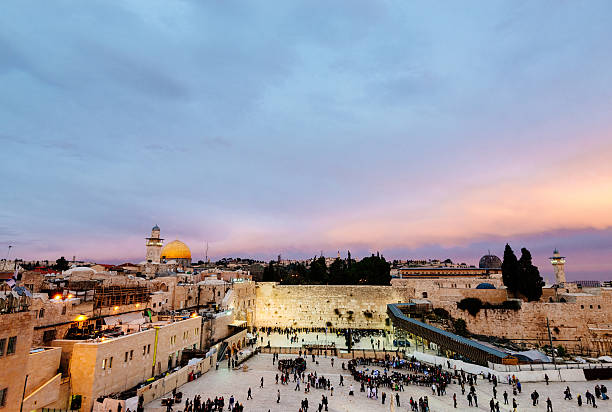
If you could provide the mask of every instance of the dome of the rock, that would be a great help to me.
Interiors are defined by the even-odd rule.
[[[177,259],[187,259],[191,260],[191,254],[190,250],[185,243],[178,240],[174,240],[163,247],[160,254],[161,258],[166,260]]]

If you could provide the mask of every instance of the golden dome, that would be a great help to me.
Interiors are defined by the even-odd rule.
[[[175,240],[165,245],[162,249],[160,256],[166,260],[179,259],[191,259],[191,255],[190,250],[185,243],[178,240]]]

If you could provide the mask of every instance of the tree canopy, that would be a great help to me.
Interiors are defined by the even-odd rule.
[[[529,301],[538,301],[542,295],[542,289],[544,282],[537,267],[533,265],[531,253],[525,248],[521,248],[521,257],[518,261],[511,247],[507,243],[504,253],[504,259],[502,265],[502,278],[504,284],[512,294],[521,294]]]
[[[318,284],[347,285],[359,284],[378,285],[389,285],[391,280],[390,271],[390,263],[378,254],[363,259],[357,262],[350,258],[344,259],[336,258],[328,267],[324,257],[315,257],[307,268],[303,263],[294,263],[284,266],[275,261],[271,261],[264,269],[262,280],[277,282],[284,284]]]

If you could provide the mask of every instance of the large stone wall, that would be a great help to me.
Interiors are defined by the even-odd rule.
[[[603,291],[599,296],[577,295],[574,302],[523,302],[520,310],[482,310],[475,316],[471,316],[465,311],[457,309],[456,302],[448,301],[440,301],[434,306],[446,308],[453,317],[465,319],[469,332],[485,335],[497,336],[519,341],[525,340],[532,344],[547,345],[549,341],[546,320],[549,320],[554,346],[561,345],[574,352],[591,351],[595,354],[610,354],[612,350],[612,313],[609,309],[612,304],[612,291]]]
[[[346,328],[377,329],[384,328],[387,317],[386,310],[386,305],[390,303],[406,302],[415,295],[413,289],[404,287],[386,286],[321,285],[281,285],[271,282],[259,282],[256,291],[257,303],[256,307],[255,326],[262,327],[326,327],[327,322],[331,322],[331,328]]]

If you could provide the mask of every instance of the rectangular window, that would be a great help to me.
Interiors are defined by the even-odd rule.
[[[107,360],[106,358],[102,360],[102,369],[105,370],[106,368]]]
[[[9,338],[7,348],[6,354],[9,355],[14,354],[16,350],[16,343],[17,337],[15,336]]]
[[[150,345],[151,344],[147,345],[147,354],[151,353],[150,352]]]
[[[129,359],[132,360],[133,358],[133,350],[130,350],[130,352]]]
[[[6,406],[8,388],[4,388],[0,390],[0,407],[2,407]]]
[[[113,357],[110,357],[109,364],[109,369],[113,368],[112,367]]]
[[[44,316],[44,310],[42,307],[39,311],[39,318],[43,318]]]
[[[127,362],[128,360],[128,353],[126,350],[125,355],[124,362]]]
[[[56,337],[56,331],[55,329],[51,329],[43,332],[43,341],[48,342],[49,342],[55,339]]]
[[[62,315],[65,315],[66,313],[66,306],[63,306],[62,309]]]
[[[4,339],[0,339],[0,357],[4,355],[6,343],[6,338],[2,338]]]
[[[146,350],[146,346],[147,345],[143,346],[143,356],[147,353]]]

